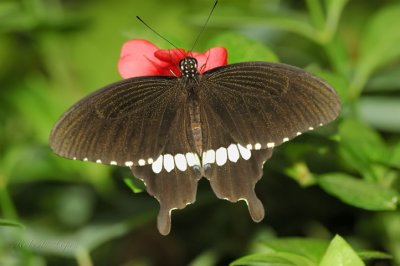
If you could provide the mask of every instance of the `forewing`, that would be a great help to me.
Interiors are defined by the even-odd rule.
[[[177,78],[171,77],[141,77],[124,80],[110,85],[93,93],[80,101],[64,114],[52,130],[50,138],[50,145],[54,152],[66,158],[116,165],[142,165],[158,156],[165,145],[167,135],[179,105],[183,102],[184,98],[183,90]]]
[[[205,72],[201,80],[200,97],[203,104],[208,105],[219,117],[222,122],[222,126],[228,129],[235,141],[246,147],[259,150],[274,147],[299,135],[303,132],[310,130],[334,120],[341,111],[341,102],[335,91],[324,81],[299,68],[283,64],[276,64],[260,62],[248,62],[228,65]]]

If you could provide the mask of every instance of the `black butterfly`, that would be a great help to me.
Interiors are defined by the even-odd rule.
[[[341,102],[334,89],[324,81],[298,68],[289,65],[260,62],[237,63],[211,69],[202,74],[197,73],[197,62],[195,58],[187,57],[180,61],[181,77],[153,76],[131,78],[110,85],[91,94],[77,103],[60,119],[51,132],[50,144],[54,152],[66,158],[129,167],[134,175],[144,181],[148,192],[159,201],[158,230],[164,235],[169,233],[171,224],[171,210],[182,208],[195,201],[197,184],[202,175],[208,179],[217,197],[235,202],[243,199],[247,203],[252,219],[257,222],[264,218],[264,208],[254,191],[256,182],[262,177],[263,163],[271,157],[273,148],[301,134],[334,120],[341,111]]]

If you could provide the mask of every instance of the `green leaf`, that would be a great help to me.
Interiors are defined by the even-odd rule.
[[[9,14],[13,11],[18,9],[18,3],[16,2],[9,1],[5,1],[1,3],[0,4],[0,18],[1,18]]]
[[[352,67],[350,63],[348,51],[344,40],[337,36],[335,36],[330,42],[325,44],[323,47],[329,59],[330,63],[332,67],[335,71],[335,75],[346,82],[346,86],[342,87],[342,92],[341,96],[348,94],[348,84],[349,82],[347,76],[352,71]]]
[[[132,219],[120,221],[103,223],[104,224],[90,224],[75,232],[61,233],[56,232],[52,229],[40,227],[29,227],[23,237],[23,240],[17,244],[23,246],[29,249],[40,253],[56,255],[66,257],[74,257],[81,251],[91,251],[103,244],[110,241],[115,238],[125,235],[130,231],[154,218],[154,212],[146,212],[135,216]]]
[[[16,30],[18,31],[31,29],[37,25],[37,21],[20,7],[22,6],[18,4],[17,1],[6,1],[0,4],[0,33],[4,33],[9,32]]]
[[[393,265],[399,265],[400,259],[400,212],[386,212],[376,216],[372,220],[372,224],[370,220],[368,224],[372,228],[368,228],[371,232],[375,231],[376,239],[382,239],[384,244],[385,249],[393,255],[394,259]]]
[[[363,260],[367,260],[384,259],[391,259],[394,257],[389,254],[383,252],[377,251],[357,251],[358,256],[360,256]]]
[[[325,31],[328,37],[326,39],[328,42],[332,36],[336,33],[338,24],[342,13],[345,6],[349,1],[350,0],[325,0],[325,4],[327,12],[327,15],[325,27]]]
[[[381,92],[379,93],[386,92],[396,92],[400,90],[400,65],[390,69],[385,69],[385,71],[380,72],[375,75],[369,80],[366,88],[365,91],[372,92]]]
[[[218,252],[215,251],[217,250],[212,249],[211,250],[207,250],[198,255],[193,261],[192,260],[188,266],[196,266],[213,265],[217,265],[219,257]]]
[[[395,210],[398,202],[398,195],[394,190],[381,186],[377,184],[354,178],[348,175],[340,173],[332,173],[330,174],[322,175],[318,180],[319,184],[325,191],[334,196],[351,205],[364,209],[377,211],[384,210]]]
[[[143,191],[144,189],[144,187],[143,182],[142,182],[136,178],[127,177],[123,179],[124,183],[131,189],[133,193],[139,193]]]
[[[0,226],[4,226],[17,227],[24,229],[25,227],[24,225],[18,222],[12,220],[4,219],[0,219]]]
[[[303,187],[305,187],[313,185],[317,182],[314,176],[310,171],[307,165],[304,161],[299,161],[297,162],[296,162],[291,166],[285,169],[285,173],[289,176],[291,177]]]
[[[249,61],[257,61],[278,62],[279,60],[276,54],[268,47],[261,43],[257,41],[236,33],[225,33],[227,34],[222,34],[210,40],[209,44],[208,42],[209,47],[217,46],[221,46],[225,47],[228,51],[228,62],[233,63]]]
[[[339,153],[348,166],[353,168],[361,173],[364,178],[368,180],[378,180],[381,174],[375,164],[379,164],[384,158],[388,158],[389,152],[383,140],[378,133],[360,122],[352,119],[347,119],[340,124],[339,131],[341,142]]]
[[[280,252],[273,252],[275,253],[255,254],[249,255],[236,260],[229,265],[234,266],[240,266],[244,265],[249,266],[316,266],[316,264],[310,261],[305,257],[290,253]]]
[[[257,28],[264,28],[262,29],[271,28],[292,32],[303,36],[315,42],[320,43],[319,35],[308,19],[303,13],[283,10],[279,12],[275,11],[267,13],[263,12],[262,16],[238,14],[233,15],[229,14],[219,15],[215,15],[212,19],[214,25],[221,27],[230,27],[233,25],[240,25],[241,28],[248,28],[252,29]],[[196,24],[204,24],[204,16],[200,17],[193,17],[192,21],[202,22]]]
[[[400,132],[400,98],[396,97],[390,97],[368,96],[364,96],[360,98],[358,106],[358,112],[363,121],[364,121],[373,127],[382,130],[393,132]]]
[[[326,10],[327,8],[327,13],[330,14],[341,13],[345,6],[349,1],[350,0],[325,0]]]
[[[397,27],[392,27],[389,25],[398,25],[400,14],[400,5],[398,4],[393,6],[387,5],[376,13],[369,22],[366,27],[366,30],[362,37],[360,51],[360,58],[357,66],[368,71],[372,71],[379,67],[392,61],[400,56],[400,46],[398,45],[400,42],[400,32]]]
[[[360,56],[357,63],[354,77],[351,89],[354,97],[358,96],[358,95],[372,73],[378,68],[386,64],[391,62],[400,57],[400,32],[397,27],[400,15],[400,4],[388,5],[375,13],[366,26],[365,31],[361,39]]]
[[[365,264],[361,259],[346,241],[341,237],[337,235],[331,242],[319,265],[320,266],[364,266]]]
[[[306,258],[316,264],[320,261],[324,254],[329,244],[328,241],[316,239],[289,238],[283,238],[279,239],[274,239],[263,242],[264,245],[277,252],[292,253]]]
[[[325,19],[323,11],[321,4],[319,0],[306,0],[307,5],[309,12],[310,17],[312,22],[313,22],[313,26],[319,30],[323,28],[325,24]]]
[[[395,167],[400,168],[400,140],[398,143],[394,145],[393,150],[392,148],[390,159],[388,161],[389,164]]]

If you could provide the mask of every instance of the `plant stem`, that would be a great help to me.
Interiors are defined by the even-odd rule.
[[[356,72],[356,73],[351,81],[349,88],[349,93],[348,98],[350,101],[354,101],[358,99],[361,94],[364,87],[367,82],[369,77],[369,73],[365,73],[361,71]]]
[[[306,0],[307,5],[309,10],[309,13],[311,17],[314,27],[320,30],[321,30],[324,28],[325,24],[325,17],[320,3],[319,0]]]
[[[94,265],[91,258],[89,253],[87,249],[80,249],[76,254],[76,258],[79,266],[92,266]]]
[[[324,45],[323,48],[327,56],[333,70],[339,74],[347,79],[348,75],[349,75],[350,69],[347,52],[343,46],[340,39],[335,36],[332,40]]]

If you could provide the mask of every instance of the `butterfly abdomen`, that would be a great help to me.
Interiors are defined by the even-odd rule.
[[[196,150],[198,154],[202,154],[202,149],[203,151],[202,144],[203,140],[202,133],[202,126],[200,112],[200,107],[198,101],[194,100],[189,101],[189,106],[190,124],[191,132]]]

